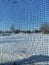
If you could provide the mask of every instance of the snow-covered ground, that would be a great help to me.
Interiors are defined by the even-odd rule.
[[[49,34],[38,34],[40,33],[36,34],[21,34],[23,33],[19,34],[14,35],[14,34],[10,36],[0,36],[0,63],[2,63],[12,61],[23,59],[29,58],[31,56],[38,55],[42,54],[40,55],[44,55],[49,56]]]

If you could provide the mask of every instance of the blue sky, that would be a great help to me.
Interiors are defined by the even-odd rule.
[[[36,29],[40,27],[43,22],[49,22],[49,0],[8,0],[10,1],[6,0],[0,0],[0,29],[3,30],[8,30],[10,26],[14,24],[18,30],[19,29],[25,30],[28,29],[26,30],[31,29]],[[14,5],[13,1],[14,2],[17,1]]]

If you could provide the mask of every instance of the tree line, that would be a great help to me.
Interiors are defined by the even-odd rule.
[[[29,30],[25,30],[21,31],[22,30],[15,30],[17,29],[13,26],[11,26],[11,30],[15,33],[21,33],[19,32],[26,33],[40,33],[49,34],[49,22],[46,22],[42,23],[39,29],[40,30],[31,30],[33,31]]]
[[[4,34],[3,35],[14,33],[14,34],[23,33],[29,33],[27,34],[34,33],[40,33],[49,34],[49,23],[45,22],[43,23],[41,24],[43,25],[41,25],[39,30],[31,30],[33,31],[29,30],[24,30],[16,29],[15,25],[11,25],[10,30],[5,31],[1,31],[0,29],[0,34]]]

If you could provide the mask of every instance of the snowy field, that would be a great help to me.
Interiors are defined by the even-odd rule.
[[[14,35],[14,34],[10,36],[0,36],[0,63],[10,62],[11,60],[11,62],[20,60],[29,58],[30,56],[39,55],[49,56],[49,34],[21,34],[23,33],[19,34]],[[34,64],[37,65],[39,64]],[[27,65],[26,63],[25,65]],[[28,63],[28,65],[29,65],[29,64]],[[30,65],[31,65],[31,64],[30,63]],[[41,63],[41,65],[42,65],[42,64]],[[45,65],[45,64],[44,63],[44,65]]]

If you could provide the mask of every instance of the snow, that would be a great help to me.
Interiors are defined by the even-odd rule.
[[[2,63],[12,61],[23,59],[29,58],[30,56],[37,55],[41,55],[39,54],[49,56],[49,50],[48,52],[49,48],[49,34],[38,34],[40,33],[36,34],[24,34],[20,33],[22,34],[14,34],[10,36],[0,36],[0,63]]]

